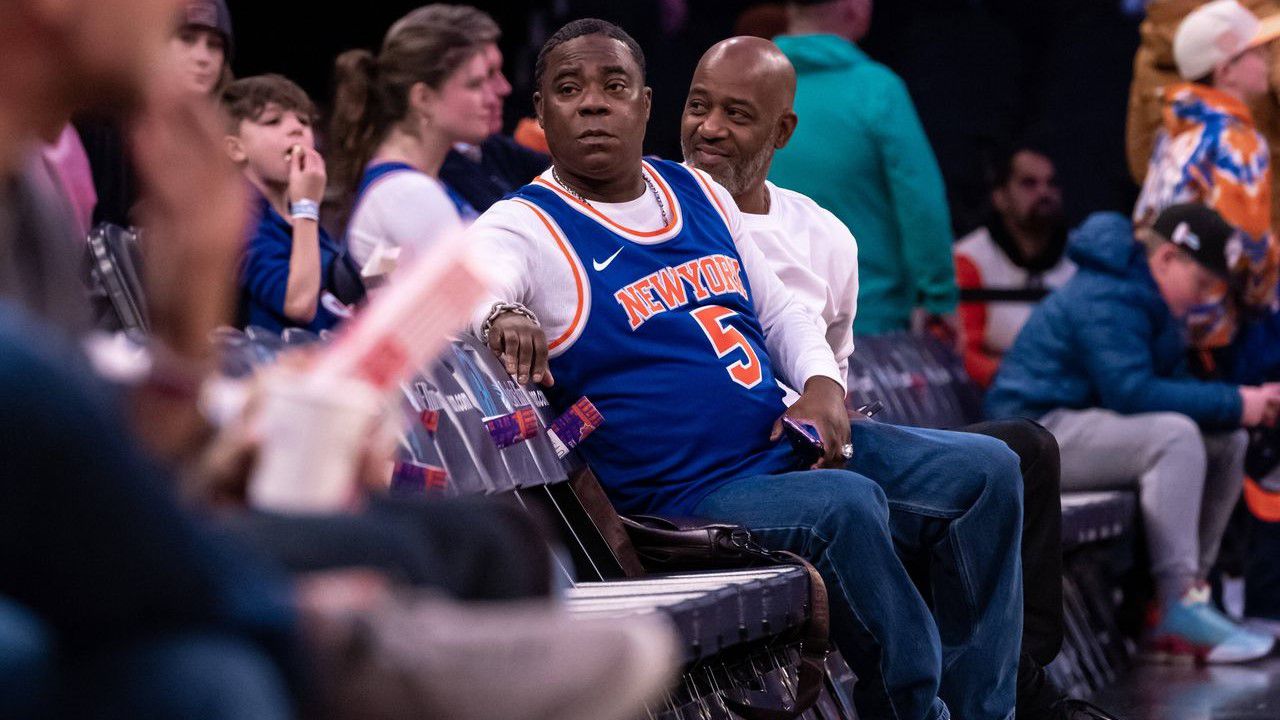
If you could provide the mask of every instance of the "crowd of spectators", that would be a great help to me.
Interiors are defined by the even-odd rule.
[[[954,203],[906,82],[859,46],[872,27],[872,0],[800,0],[742,8],[741,35],[704,47],[686,89],[647,85],[647,34],[687,20],[688,3],[637,3],[637,29],[578,17],[546,36],[517,84],[532,88],[532,118],[511,118],[499,22],[476,7],[431,3],[391,23],[378,47],[345,51],[333,60],[334,95],[318,100],[282,74],[235,77],[236,36],[225,0],[77,0],[70,9],[16,0],[0,8],[0,325],[0,529],[0,670],[23,690],[0,681],[0,715],[7,717],[411,717],[631,718],[674,676],[673,630],[658,616],[623,624],[572,616],[554,601],[551,548],[537,524],[505,506],[480,500],[420,501],[386,497],[388,455],[372,432],[358,444],[363,501],[338,513],[301,516],[247,505],[253,463],[274,438],[254,434],[263,388],[301,376],[310,360],[301,356],[244,390],[252,398],[231,417],[211,417],[205,393],[217,372],[211,334],[220,327],[338,333],[416,260],[444,243],[465,243],[488,269],[491,295],[466,321],[519,383],[539,383],[559,411],[589,396],[608,421],[580,450],[619,511],[689,515],[747,525],[769,546],[806,556],[832,590],[833,639],[859,676],[858,707],[865,718],[1112,718],[1103,710],[1065,696],[1044,674],[1063,642],[1059,492],[1119,488],[1137,491],[1155,591],[1141,645],[1148,656],[1235,664],[1270,654],[1280,625],[1280,467],[1274,462],[1280,413],[1280,246],[1273,229],[1279,17],[1268,2],[1153,0],[1136,60],[1127,141],[1137,204],[1069,226],[1057,157],[1035,138],[1012,139],[993,159],[981,213]],[[849,359],[862,337],[913,333],[956,353],[984,397],[986,424],[927,431],[868,420],[846,410]],[[101,222],[138,229],[149,326],[142,363],[127,364],[105,336],[120,327],[85,291],[82,238]],[[1248,506],[1244,618],[1228,616],[1207,585],[1236,507]],[[644,157],[647,128],[678,138],[681,158]],[[796,426],[820,441],[807,457],[786,436]],[[979,220],[956,239],[954,213]]]

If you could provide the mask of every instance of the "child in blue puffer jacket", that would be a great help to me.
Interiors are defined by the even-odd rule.
[[[985,404],[990,417],[1022,416],[1037,420],[1053,433],[1062,448],[1062,489],[1075,491],[1135,485],[1139,493],[1159,601],[1148,640],[1157,654],[1192,655],[1209,662],[1242,662],[1267,655],[1275,639],[1238,626],[1211,606],[1205,579],[1241,489],[1247,436],[1241,428],[1274,423],[1280,410],[1280,383],[1251,387],[1197,380],[1188,370],[1184,318],[1224,293],[1232,253],[1240,252],[1240,235],[1213,210],[1200,204],[1180,204],[1164,209],[1151,227],[1136,230],[1120,214],[1095,214],[1073,234],[1067,252],[1080,268],[1075,277],[1037,307],[1002,364]]]

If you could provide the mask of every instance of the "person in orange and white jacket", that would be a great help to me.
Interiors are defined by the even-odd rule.
[[[1026,144],[1014,147],[1000,162],[991,194],[992,209],[987,221],[957,242],[954,251],[960,298],[959,312],[965,370],[982,388],[990,385],[1003,358],[1039,300],[1068,281],[1075,272],[1075,264],[1065,257],[1066,227],[1062,211],[1062,198],[1052,160],[1040,151]]]

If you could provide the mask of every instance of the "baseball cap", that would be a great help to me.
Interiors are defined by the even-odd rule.
[[[226,44],[226,54],[229,59],[233,54],[233,35],[230,14],[224,0],[188,0],[184,7],[180,20],[182,26],[192,26],[210,29],[222,34]]]
[[[1186,80],[1195,80],[1206,76],[1244,51],[1280,37],[1280,16],[1271,16],[1262,22],[1236,0],[1215,0],[1196,9],[1185,17],[1176,30],[1173,46],[1175,60],[1180,76]]]
[[[1223,279],[1230,280],[1231,257],[1241,253],[1242,241],[1237,230],[1225,221],[1217,212],[1205,205],[1194,203],[1185,203],[1168,207],[1159,214],[1151,228],[1157,235],[1179,247],[1204,267]]]

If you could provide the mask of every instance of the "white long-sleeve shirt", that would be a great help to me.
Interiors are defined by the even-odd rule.
[[[841,377],[847,377],[849,358],[854,350],[853,323],[857,308],[858,282],[858,254],[856,239],[842,222],[807,196],[766,182],[771,206],[766,214],[743,213],[742,218],[745,231],[766,257],[774,271],[798,301],[820,320],[827,343],[838,364]]]
[[[493,302],[519,302],[535,312],[551,345],[552,358],[565,351],[577,338],[591,309],[590,284],[580,281],[589,268],[608,262],[608,258],[578,258],[571,248],[561,245],[541,218],[527,204],[513,199],[497,202],[472,225],[463,240],[473,244],[490,269],[494,282],[494,298],[476,311],[471,327],[478,334]],[[696,169],[714,204],[720,208],[736,246],[752,293],[751,299],[765,335],[766,347],[778,376],[793,387],[802,388],[809,379],[820,376],[831,378],[844,387],[846,382],[814,312],[798,300],[778,276],[745,227],[742,216],[729,192]],[[647,188],[636,200],[619,203],[590,202],[592,208],[617,226],[650,233],[665,226],[657,204]],[[677,222],[669,232],[650,238],[621,233],[623,237],[638,245],[662,242],[678,233],[682,226]],[[543,181],[560,187],[549,170],[542,175]],[[664,182],[654,173],[648,173],[655,184]]]

